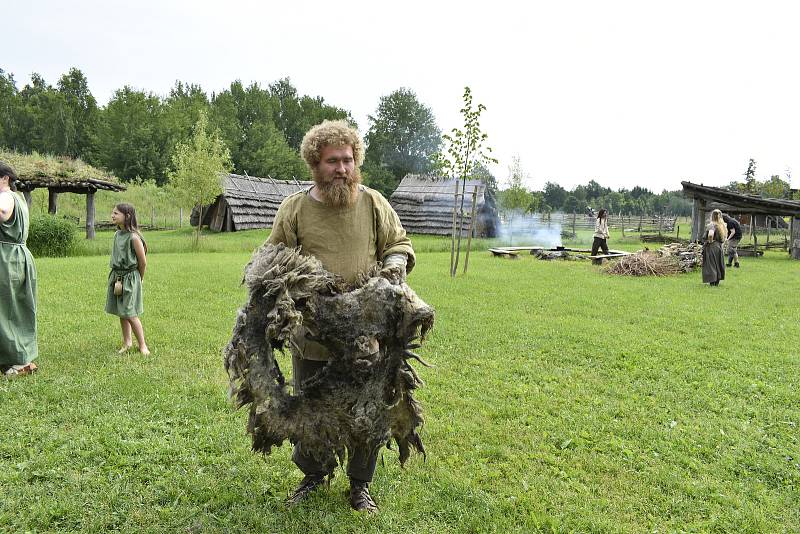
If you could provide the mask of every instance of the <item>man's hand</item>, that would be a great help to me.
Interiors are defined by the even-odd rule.
[[[406,280],[406,274],[407,258],[405,254],[399,253],[390,254],[384,258],[382,269],[379,273],[380,276],[385,278],[394,284],[400,284]]]

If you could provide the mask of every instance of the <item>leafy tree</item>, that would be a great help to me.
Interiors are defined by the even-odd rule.
[[[186,142],[177,143],[172,159],[174,171],[170,173],[170,182],[183,206],[190,207],[199,206],[200,215],[194,240],[195,248],[199,245],[203,216],[203,206],[212,203],[222,192],[221,176],[232,169],[229,151],[220,137],[218,131],[208,132],[208,121],[206,112],[202,111],[195,126],[191,138]]]
[[[755,174],[756,170],[756,164],[755,160],[751,158],[748,163],[747,169],[744,175],[745,176],[745,180],[744,184],[739,184],[739,189],[741,192],[753,194],[757,193],[757,187]]]
[[[240,164],[246,172],[254,176],[269,177],[286,180],[294,178],[304,180],[310,178],[307,166],[298,153],[288,145],[282,133],[270,122],[264,122],[253,125],[249,130],[246,143],[243,147]]]
[[[75,125],[64,96],[51,86],[39,75],[35,73],[31,77],[31,82],[24,87],[19,93],[20,107],[17,124],[19,128],[18,147],[24,151],[35,151],[52,154],[69,154],[75,138]]]
[[[443,134],[442,137],[447,147],[446,152],[439,152],[434,155],[434,166],[444,171],[447,176],[452,176],[462,180],[462,191],[465,191],[466,180],[474,176],[479,166],[497,163],[496,159],[490,156],[492,149],[485,145],[488,135],[481,131],[479,121],[481,113],[486,109],[482,103],[473,109],[473,101],[470,87],[465,87],[463,95],[464,105],[460,110],[464,119],[464,129],[453,128],[450,134]],[[457,270],[460,251],[461,233],[459,230],[455,260],[451,264],[451,276],[455,276]],[[463,228],[465,193],[461,199],[459,228]],[[451,247],[451,259],[453,251]]]
[[[20,111],[20,105],[17,87],[13,77],[10,73],[6,74],[4,70],[0,68],[0,146],[12,148],[16,148],[17,144],[17,122]]]
[[[169,148],[164,146],[164,135],[160,127],[161,101],[157,96],[126,86],[116,91],[103,112],[97,140],[97,159],[102,166],[112,171],[123,180],[128,181],[136,179],[153,179],[161,186],[166,180],[166,171],[169,161]]]
[[[94,153],[99,116],[98,106],[89,88],[87,79],[79,69],[73,67],[58,80],[58,92],[62,95],[70,117],[71,133],[71,139],[67,140],[64,147],[66,154],[75,157],[80,157],[90,162],[94,162],[95,158]]]
[[[387,197],[405,175],[410,173],[423,174],[432,171],[431,159],[441,146],[441,132],[437,126],[432,110],[419,102],[414,92],[405,88],[400,88],[387,96],[381,97],[376,114],[368,116],[370,125],[365,138],[367,146],[365,157],[373,166],[387,169],[394,179],[391,183],[381,185],[390,187],[380,191]]]
[[[554,210],[558,210],[562,208],[567,197],[568,193],[562,186],[553,182],[546,182],[543,194],[543,201]]]
[[[479,163],[475,168],[473,177],[481,180],[486,185],[487,193],[494,197],[497,195],[498,189],[498,185],[496,177],[491,172],[486,165]]]
[[[208,112],[210,105],[206,94],[199,85],[185,83],[177,81],[167,97],[161,104],[161,108],[158,120],[163,137],[163,141],[167,147],[174,147],[178,142],[187,140],[191,136],[193,128],[199,119],[200,113],[204,111]]]
[[[569,194],[566,199],[563,206],[563,210],[567,213],[578,213],[583,211],[581,208],[581,204],[578,199],[575,195]]]
[[[772,175],[770,179],[759,184],[758,188],[760,193],[767,198],[788,198],[791,188],[790,183],[787,182],[781,179],[779,175]]]
[[[500,193],[500,204],[502,208],[511,213],[518,212],[527,212],[530,208],[533,200],[531,194],[524,186],[525,173],[521,166],[519,156],[514,156],[509,170],[509,178],[507,183],[508,187]]]

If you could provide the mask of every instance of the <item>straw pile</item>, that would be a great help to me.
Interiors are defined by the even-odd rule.
[[[679,262],[674,256],[664,256],[652,251],[646,250],[622,257],[618,260],[612,261],[605,267],[605,271],[610,274],[632,276],[663,276],[675,274],[683,272]]]

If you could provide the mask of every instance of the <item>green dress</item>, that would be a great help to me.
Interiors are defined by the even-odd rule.
[[[113,244],[107,288],[107,298],[105,312],[124,318],[139,317],[143,312],[142,282],[138,268],[138,261],[131,238],[133,233],[119,229],[115,234]],[[117,279],[122,280],[123,292],[121,296],[115,296],[112,290]]]
[[[32,255],[25,244],[28,236],[29,226],[29,215],[27,203],[16,194],[12,193],[14,197],[14,209],[12,217],[8,221],[0,223],[0,365],[24,365],[35,359],[38,355],[36,311],[37,274]]]

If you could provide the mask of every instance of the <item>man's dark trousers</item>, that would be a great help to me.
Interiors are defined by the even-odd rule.
[[[371,452],[366,448],[360,447],[353,451],[348,451],[349,456],[347,470],[348,478],[366,482],[371,482],[375,471],[378,452],[378,448]],[[327,362],[300,358],[293,354],[292,358],[293,376],[296,391],[301,390],[303,382],[307,380],[323,369]],[[294,448],[292,460],[305,475],[329,475],[324,465],[302,451],[302,443],[297,443]]]

